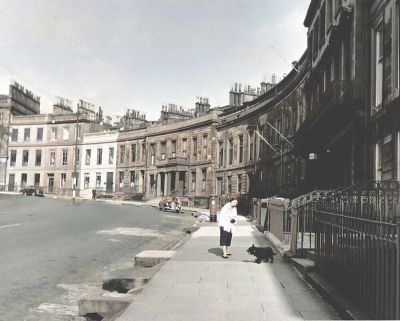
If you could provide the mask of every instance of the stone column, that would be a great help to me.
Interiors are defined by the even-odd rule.
[[[146,179],[147,183],[146,186],[147,184],[146,188],[146,192],[149,193],[150,191],[150,174],[148,173],[144,175],[147,175]]]
[[[170,173],[166,172],[165,174],[164,183],[164,195],[169,195],[169,181]]]
[[[290,247],[290,251],[293,256],[296,256],[297,252],[297,235],[298,215],[298,208],[296,207],[292,207],[291,210],[291,228]]]
[[[176,171],[175,174],[175,184],[174,188],[177,192],[177,196],[178,194],[180,197],[180,193],[183,191],[181,191],[181,187],[179,183],[179,171]]]
[[[157,197],[161,196],[161,173],[158,173],[157,176],[157,195],[156,195]]]
[[[150,185],[150,175],[149,173],[145,173],[141,171],[139,171],[139,177],[140,181],[139,183],[141,187],[141,191],[142,193],[146,193],[147,192],[145,183],[147,182],[147,185]],[[147,179],[146,181],[145,176],[146,174]]]
[[[184,175],[183,188],[185,189],[186,187],[186,191],[185,191],[188,196],[189,194],[189,188],[190,190],[189,181],[189,175],[187,170]]]

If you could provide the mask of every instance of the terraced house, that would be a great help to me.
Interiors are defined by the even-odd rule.
[[[118,131],[104,131],[84,134],[83,139],[78,149],[82,155],[79,160],[80,169],[79,174],[80,178],[79,183],[80,196],[88,198],[92,197],[92,190],[95,189],[98,197],[106,195],[112,196],[115,188],[116,156]]]
[[[369,26],[366,37],[368,45],[366,70],[368,70],[366,104],[366,112],[368,119],[368,156],[369,160],[368,167],[369,179],[380,180],[389,180],[400,181],[400,91],[400,56],[399,52],[400,42],[400,1],[369,1],[367,8],[369,17]]]
[[[210,194],[214,194],[214,174],[215,136],[215,126],[218,121],[218,115],[216,111],[210,111],[204,112],[204,104],[197,104],[197,117],[183,110],[162,110],[162,116],[159,122],[142,129],[120,132],[118,140],[117,171],[118,183],[116,189],[117,193],[140,195],[147,199],[168,195],[174,195],[195,198],[197,202],[204,202]],[[178,121],[165,113],[181,114],[188,119]]]
[[[25,88],[15,81],[9,86],[9,95],[0,95],[0,190],[6,190],[6,184],[8,160],[8,144],[11,132],[10,131],[10,117],[17,115],[35,115],[40,113],[40,97],[33,94],[30,90]]]
[[[79,173],[81,162],[81,146],[84,132],[99,131],[102,127],[95,112],[86,108],[82,102],[78,107],[79,113],[73,113],[72,109],[68,106],[55,105],[53,114],[40,114],[28,116],[11,116],[10,123],[9,158],[7,174],[7,187],[9,191],[17,191],[26,186],[41,186],[46,193],[61,195],[71,195],[76,181],[78,187],[81,175]],[[75,167],[77,174],[77,181],[74,180]]]

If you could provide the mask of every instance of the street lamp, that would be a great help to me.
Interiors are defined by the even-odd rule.
[[[78,143],[78,139],[79,119],[79,104],[77,105],[76,122],[75,142],[74,165],[73,180],[72,204],[75,205],[76,190],[76,186],[78,181],[77,168],[77,163]]]
[[[6,141],[4,144],[5,139],[4,140],[5,131],[6,133],[4,126],[4,114],[0,112],[0,118],[1,122],[0,129],[0,167],[4,165],[4,183],[4,187],[0,186],[0,190],[4,188],[4,191],[6,190],[6,179],[7,181],[6,175],[8,155],[8,147],[7,149],[5,145],[4,147],[3,144],[8,146],[8,142]],[[3,184],[1,181],[0,185],[1,184]],[[5,153],[4,155],[2,154]]]

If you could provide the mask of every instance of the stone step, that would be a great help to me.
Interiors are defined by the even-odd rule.
[[[162,263],[149,267],[137,266],[130,268],[120,269],[107,272],[103,277],[103,284],[102,286],[103,290],[111,291],[115,291],[121,293],[126,293],[132,289],[138,288],[143,286],[161,269]]]
[[[264,234],[267,238],[267,239],[271,241],[277,251],[283,256],[286,252],[290,251],[290,245],[289,243],[285,243],[278,239],[273,233],[266,231],[265,230]]]
[[[306,253],[306,257],[312,260],[314,260],[315,256],[315,251],[313,250],[306,250],[305,253]]]
[[[111,318],[127,308],[133,301],[134,295],[118,293],[114,292],[108,292],[98,289],[100,290],[94,290],[90,292],[82,297],[78,299],[79,315],[88,319],[95,319],[95,317],[106,319]]]
[[[332,284],[315,272],[311,272],[306,274],[306,280],[320,293],[323,298],[325,298],[338,313],[343,320],[369,320],[370,318],[366,313],[361,310],[349,300],[345,298],[341,292]]]
[[[162,262],[168,261],[175,253],[175,251],[169,251],[149,250],[144,250],[135,256],[135,264],[134,262],[135,267],[139,266],[146,267],[151,267],[156,265]]]
[[[296,269],[304,275],[314,270],[314,261],[307,258],[290,258],[290,262],[296,267]]]

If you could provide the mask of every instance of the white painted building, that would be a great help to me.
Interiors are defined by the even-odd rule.
[[[84,135],[81,151],[82,151],[80,172],[79,176],[83,179],[80,180],[80,196],[90,198],[92,197],[92,190],[96,189],[98,194],[101,193],[113,193],[115,189],[116,158],[117,154],[117,145],[118,131],[108,131],[106,132],[88,133]]]

